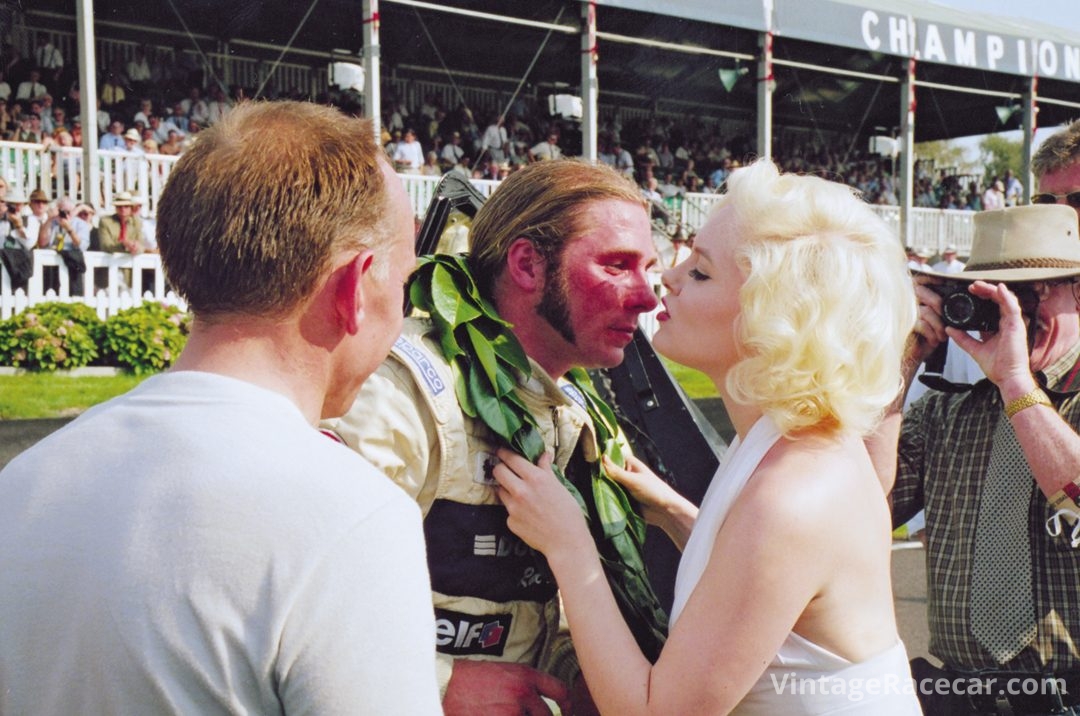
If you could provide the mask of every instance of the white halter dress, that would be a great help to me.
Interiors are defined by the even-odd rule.
[[[840,714],[874,716],[917,716],[922,713],[914,689],[905,648],[901,640],[885,651],[862,662],[853,663],[791,632],[761,677],[732,713],[738,716],[806,716],[826,714]],[[675,586],[671,625],[675,624],[706,567],[717,535],[730,509],[764,456],[781,436],[771,419],[763,416],[754,424],[743,442],[739,437],[730,445],[703,499],[698,517],[681,559]]]

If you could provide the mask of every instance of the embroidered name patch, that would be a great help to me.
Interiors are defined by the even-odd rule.
[[[570,399],[584,409],[587,409],[585,397],[577,387],[570,383],[563,383],[560,387],[563,393]]]
[[[394,344],[394,348],[411,361],[418,369],[432,395],[438,395],[446,389],[446,384],[439,375],[435,367],[424,352],[403,337],[399,337]]]

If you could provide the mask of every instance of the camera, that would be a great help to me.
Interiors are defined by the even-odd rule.
[[[979,298],[968,292],[969,282],[947,281],[939,284],[925,284],[942,297],[942,316],[944,324],[964,331],[974,331],[997,332],[1000,314],[998,307],[992,300]]]
[[[70,212],[66,210],[60,210],[58,213],[59,218],[62,219],[68,219],[70,215]]]

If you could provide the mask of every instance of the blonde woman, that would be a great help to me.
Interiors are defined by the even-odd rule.
[[[504,449],[496,474],[513,531],[545,554],[558,581],[581,665],[597,705],[603,714],[749,714],[762,716],[839,713],[880,716],[920,714],[903,644],[897,636],[890,581],[891,530],[887,501],[863,442],[900,389],[900,356],[915,319],[915,301],[901,246],[895,235],[846,187],[816,178],[779,173],[773,163],[764,160],[732,174],[726,194],[698,236],[690,258],[665,272],[666,296],[654,345],[667,357],[709,374],[720,392],[738,434],[698,510],[633,459],[625,469],[606,464],[609,475],[627,486],[644,507],[646,520],[663,528],[684,551],[677,579],[669,639],[655,665],[641,656],[613,601],[579,509],[542,460],[539,468]]]

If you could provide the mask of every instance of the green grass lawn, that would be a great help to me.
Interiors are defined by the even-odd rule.
[[[98,403],[102,402],[131,389],[147,376],[122,375],[102,377],[73,377],[51,373],[28,373],[14,376],[0,376],[0,420],[71,417]]]
[[[92,406],[129,390],[137,385],[146,376],[123,375],[100,377],[73,377],[50,373],[29,373],[15,376],[0,376],[0,420],[72,417]],[[667,366],[692,399],[716,397],[717,393],[711,381],[701,373],[669,362]]]
[[[663,359],[665,364],[692,400],[720,397],[711,379],[697,371]]]

